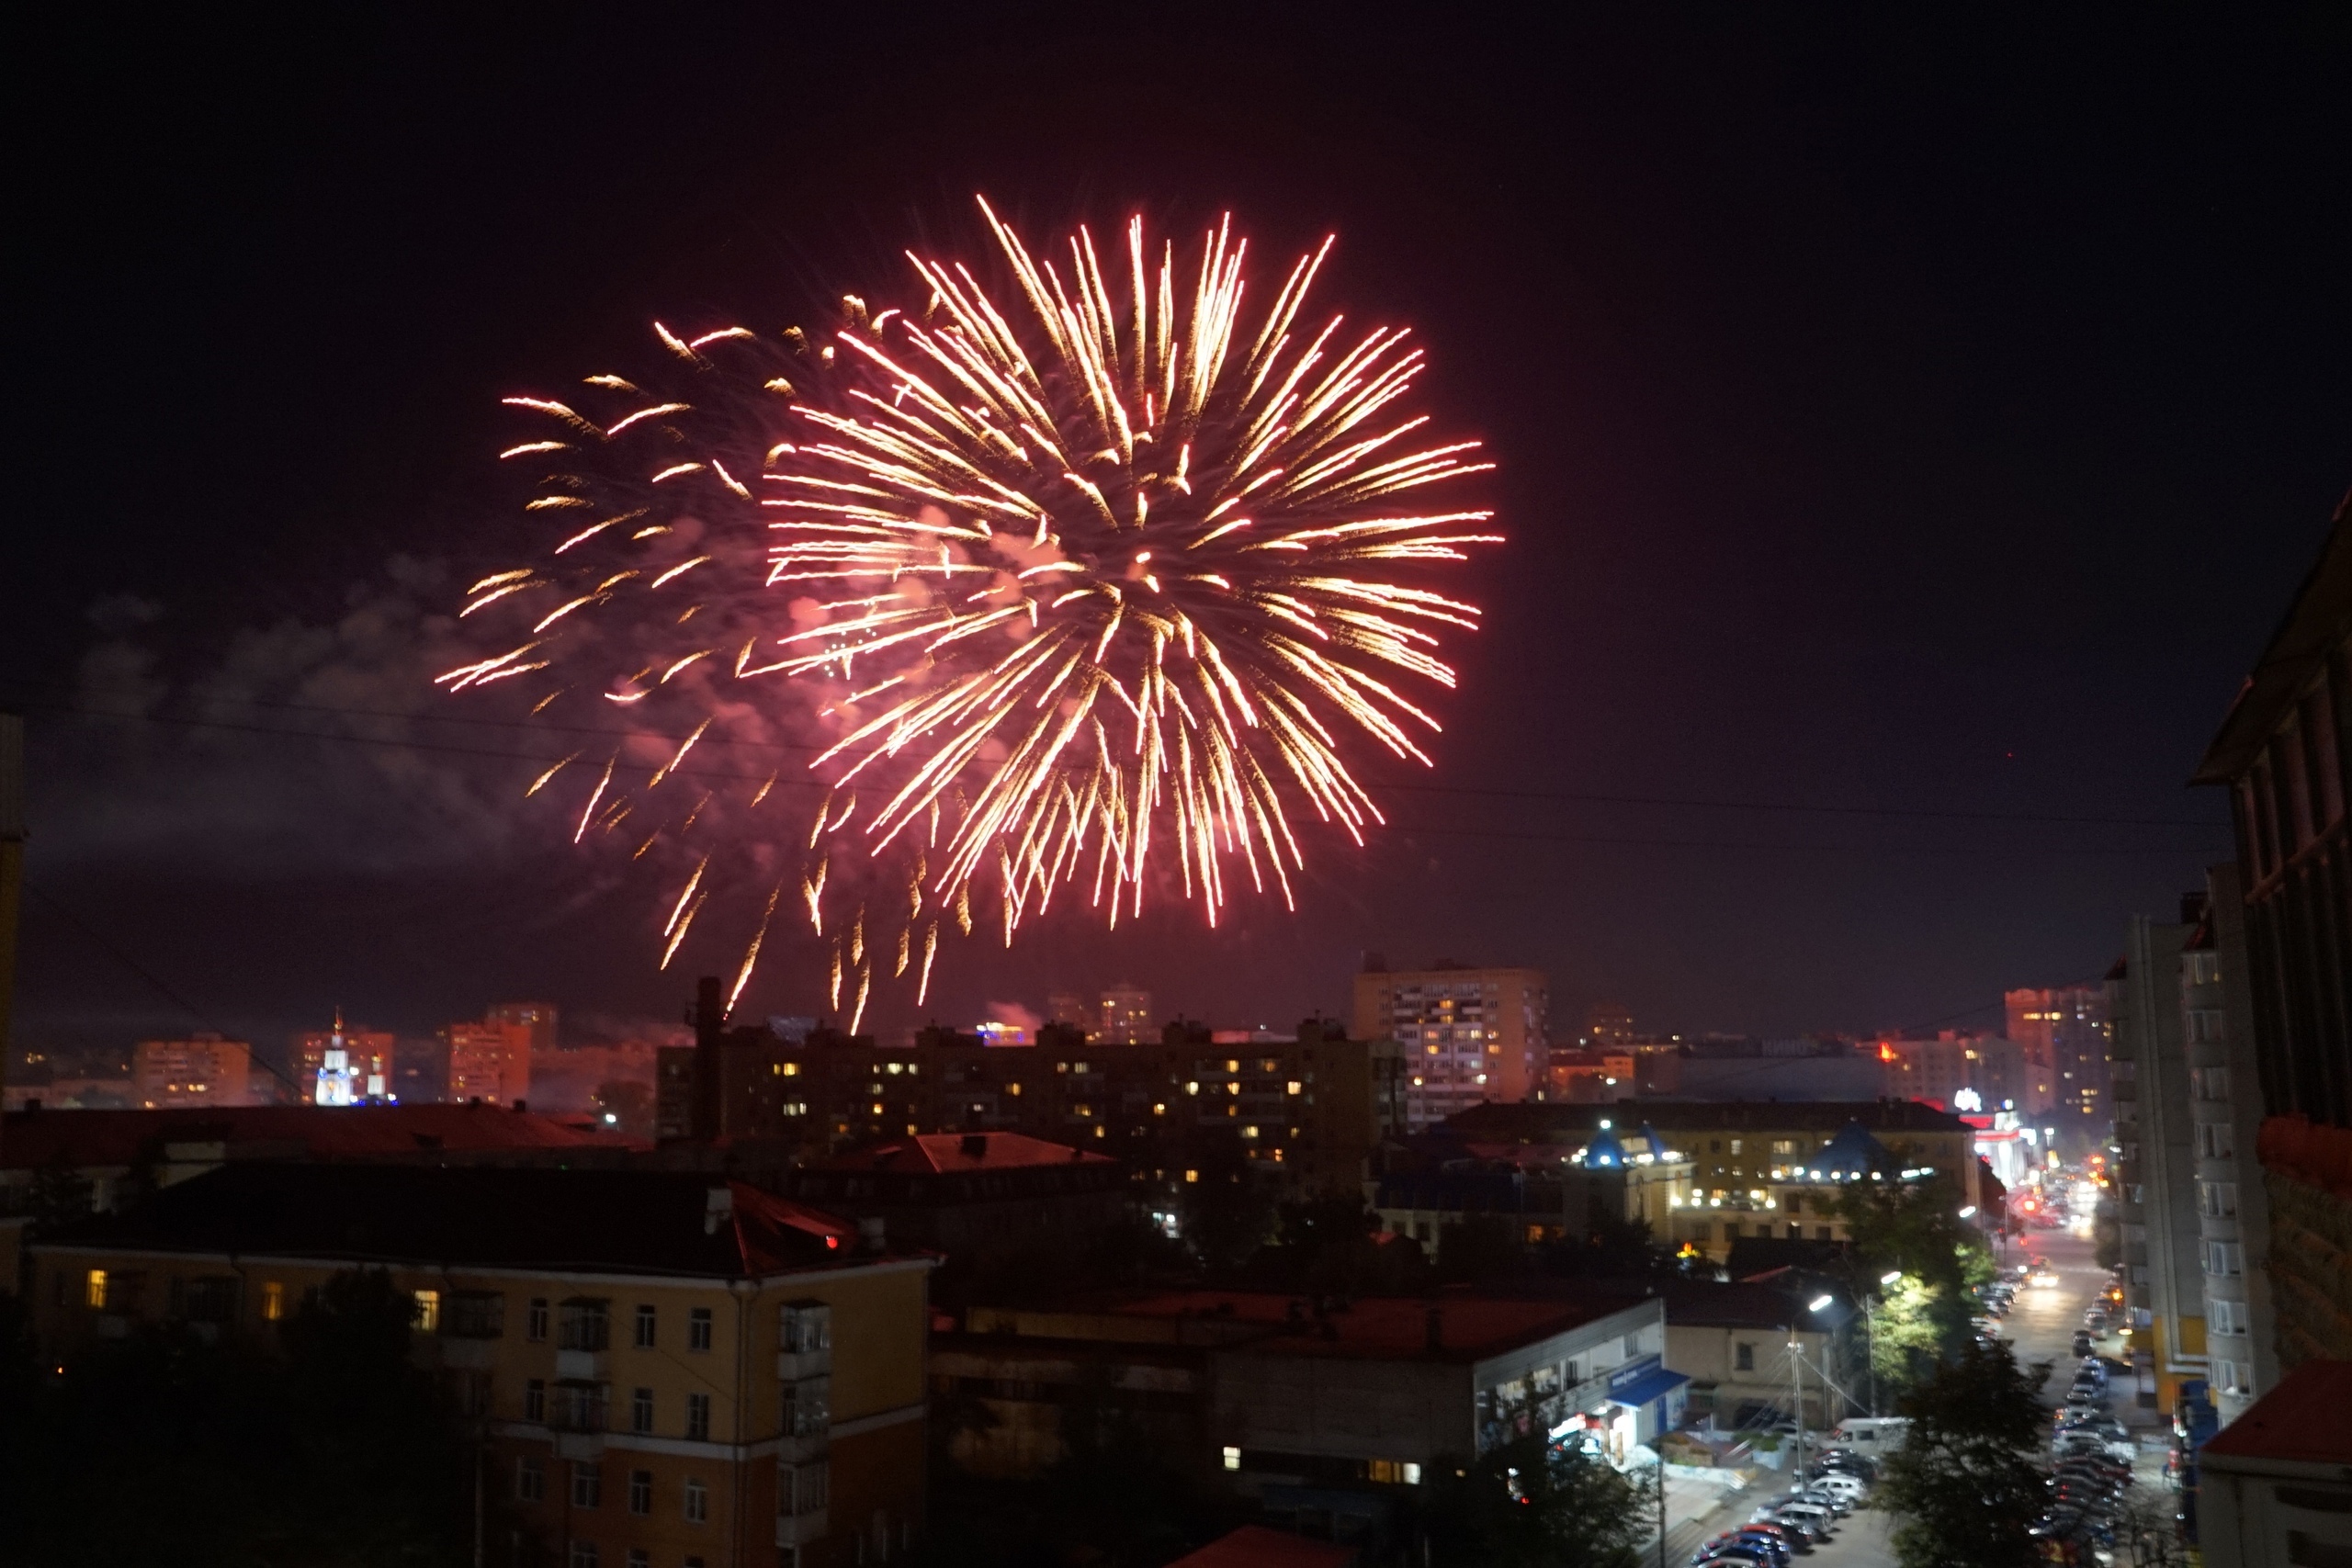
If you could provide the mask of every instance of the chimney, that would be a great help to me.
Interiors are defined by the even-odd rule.
[[[959,1151],[965,1157],[977,1161],[986,1158],[988,1142],[985,1133],[967,1133],[962,1136],[959,1142]]]
[[[726,1018],[720,978],[707,976],[698,979],[693,1020],[695,1034],[693,1090],[689,1125],[692,1139],[706,1143],[716,1141],[721,1132],[722,1081],[720,1046]]]
[[[1442,1311],[1440,1306],[1432,1304],[1427,1309],[1426,1319],[1425,1348],[1430,1354],[1438,1353],[1443,1349]]]

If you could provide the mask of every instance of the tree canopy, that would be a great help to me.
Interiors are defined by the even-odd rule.
[[[2047,1413],[2038,1395],[2048,1364],[2020,1367],[2006,1341],[1986,1347],[1971,1344],[1940,1363],[1904,1396],[1899,1408],[1912,1422],[1905,1446],[1886,1461],[1880,1501],[1898,1516],[1894,1541],[1903,1568],[2029,1568],[2041,1560],[2030,1530],[2048,1497],[2039,1459]]]

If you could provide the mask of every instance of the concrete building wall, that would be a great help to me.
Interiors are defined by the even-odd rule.
[[[2199,1204],[2226,1196],[2197,1183],[2180,981],[2183,947],[2194,927],[2135,917],[2128,928],[2124,973],[2111,999],[2118,1045],[2133,1066],[2133,1135],[2124,1140],[2125,1239],[2143,1246],[2145,1261],[2129,1266],[2125,1302],[2132,1315],[2134,1359],[2143,1372],[2143,1394],[2165,1411],[2172,1408],[2183,1381],[2207,1377]]]

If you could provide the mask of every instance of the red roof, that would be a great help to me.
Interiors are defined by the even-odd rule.
[[[1167,1568],[1351,1568],[1358,1555],[1353,1548],[1250,1525],[1238,1528],[1231,1533],[1169,1564]]]
[[[1476,1359],[1531,1344],[1640,1303],[1645,1298],[1629,1292],[1593,1292],[1573,1303],[1450,1294],[1435,1303],[1420,1298],[1359,1297],[1318,1319],[1312,1316],[1309,1298],[1280,1292],[1188,1290],[1132,1298],[1108,1306],[1112,1314],[1127,1316],[1202,1318],[1227,1323],[1300,1330],[1252,1344],[1254,1348],[1281,1353],[1383,1359],[1415,1359],[1430,1355],[1428,1339],[1431,1312],[1437,1314],[1440,1358],[1453,1359]]]
[[[2352,1361],[2310,1360],[2297,1366],[2276,1386],[2205,1444],[2199,1454],[2245,1459],[2343,1464],[2352,1454]]]
[[[1116,1163],[1108,1156],[1014,1133],[990,1133],[921,1134],[865,1148],[811,1168],[830,1171],[944,1174],[1091,1164],[1102,1165]]]
[[[131,1165],[143,1145],[181,1143],[279,1145],[288,1156],[323,1160],[382,1158],[446,1153],[629,1147],[631,1143],[616,1135],[583,1131],[553,1118],[486,1105],[429,1104],[339,1107],[284,1106],[20,1111],[8,1114],[0,1127],[0,1168],[32,1169],[58,1161],[87,1168]]]

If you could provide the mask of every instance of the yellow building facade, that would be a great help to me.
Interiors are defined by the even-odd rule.
[[[413,1353],[436,1372],[485,1445],[481,1472],[550,1560],[568,1568],[803,1568],[883,1561],[909,1547],[923,1527],[928,1259],[860,1252],[854,1227],[739,1185],[685,1174],[596,1171],[387,1170],[284,1167],[258,1173],[232,1169],[173,1189],[147,1215],[97,1222],[33,1248],[31,1300],[38,1342],[61,1359],[91,1338],[126,1336],[136,1324],[179,1322],[208,1337],[235,1334],[262,1339],[339,1270],[380,1267],[417,1304]],[[399,1187],[442,1188],[433,1210],[470,1187],[489,1213],[452,1244],[462,1255],[526,1199],[560,1195],[571,1177],[584,1212],[618,1210],[605,1245],[561,1264],[531,1258],[545,1246],[518,1235],[515,1259],[404,1258],[379,1242],[329,1256],[254,1201],[254,1178],[342,1178],[346,1198],[399,1199]],[[207,1246],[237,1207],[263,1219],[252,1249]],[[650,1238],[628,1232],[656,1210],[685,1235]],[[527,1560],[520,1542],[489,1542],[488,1562]],[[634,1184],[636,1201],[613,1205],[613,1190]]]

